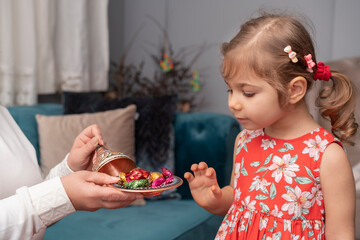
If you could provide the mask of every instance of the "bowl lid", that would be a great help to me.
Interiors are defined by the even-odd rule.
[[[136,164],[134,160],[128,156],[123,153],[119,152],[113,152],[107,149],[103,146],[99,145],[95,151],[95,155],[93,161],[93,171],[101,172],[106,173],[112,176],[119,176],[121,172],[125,172],[125,173],[130,171],[136,167]]]

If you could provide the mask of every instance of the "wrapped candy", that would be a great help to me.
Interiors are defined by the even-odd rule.
[[[172,183],[173,181],[173,174],[170,170],[166,168],[162,168],[162,174],[166,180],[165,184]]]
[[[152,187],[159,187],[173,182],[174,180],[173,174],[169,169],[165,168],[161,168],[162,172],[163,173],[157,172],[150,172],[146,170],[140,168],[136,168],[127,173],[120,173],[120,179],[119,183],[127,188],[138,188],[151,186]]]
[[[149,182],[151,183],[158,178],[163,177],[163,175],[159,172],[151,172],[149,178]]]
[[[166,178],[165,184],[167,184],[172,183],[174,179],[173,176],[169,176],[171,177]]]
[[[120,182],[126,182],[126,178],[125,175],[127,175],[123,172],[120,172],[119,178],[120,180]]]
[[[161,177],[160,177],[156,179],[152,182],[151,187],[158,187],[160,186],[166,181],[165,178]]]
[[[138,188],[145,187],[149,186],[150,183],[149,182],[147,179],[140,179],[138,180],[134,180],[129,182],[125,182],[124,185],[125,187],[130,188]]]
[[[129,182],[134,181],[132,180],[147,179],[149,177],[150,173],[150,172],[140,168],[136,168],[130,171],[131,172],[126,173],[125,178],[126,176],[126,181]]]
[[[160,168],[162,169],[162,173],[165,178],[172,176],[174,175],[172,173],[169,169],[165,168]]]

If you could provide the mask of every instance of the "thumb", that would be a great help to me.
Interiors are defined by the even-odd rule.
[[[91,182],[97,185],[104,185],[111,184],[115,183],[119,181],[119,178],[117,177],[111,176],[107,174],[98,172],[89,172],[89,175],[87,179],[88,182]]]
[[[83,150],[84,150],[83,154],[87,156],[88,155],[89,155],[95,151],[97,146],[99,142],[99,138],[96,136],[94,137],[88,142],[83,146]]]
[[[211,189],[211,190],[215,197],[217,197],[221,196],[222,192],[220,188],[218,187],[220,186],[214,185],[213,185]]]

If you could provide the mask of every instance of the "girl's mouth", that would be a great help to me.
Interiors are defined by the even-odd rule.
[[[238,122],[242,123],[247,121],[249,119],[245,118],[237,118]]]

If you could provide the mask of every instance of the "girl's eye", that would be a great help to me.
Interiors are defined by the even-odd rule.
[[[253,97],[255,94],[256,93],[248,92],[243,92],[243,95],[246,97]]]
[[[232,89],[228,89],[227,91],[228,93],[232,93]]]

